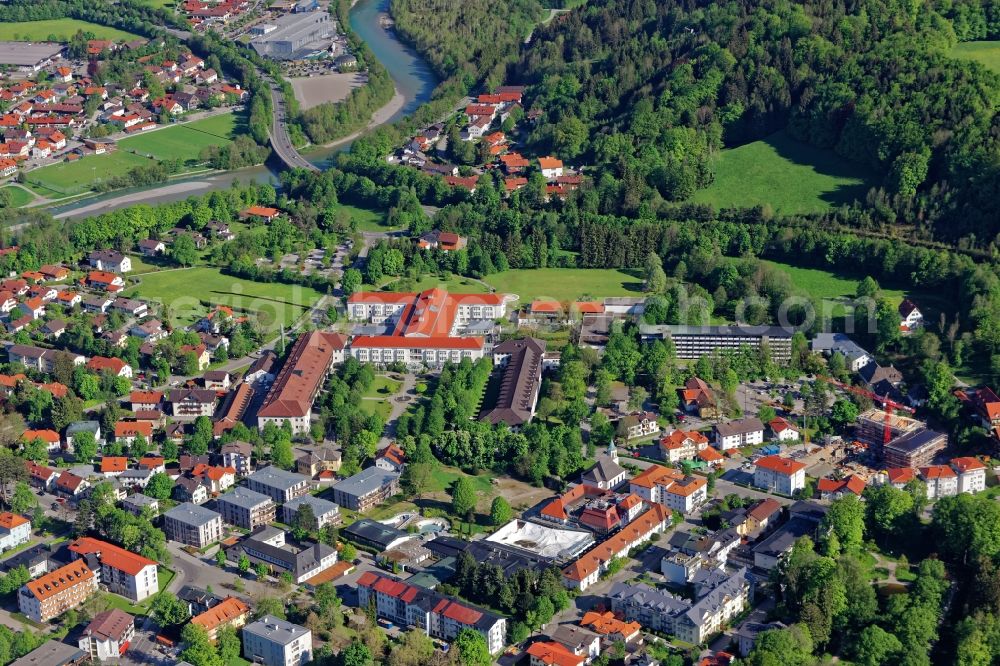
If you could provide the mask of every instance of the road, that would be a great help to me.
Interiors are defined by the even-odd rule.
[[[272,149],[281,161],[289,168],[303,168],[315,171],[319,171],[318,167],[310,162],[298,152],[291,142],[287,129],[286,121],[287,109],[282,91],[274,81],[266,78],[270,87],[273,110],[273,114],[270,136]]]

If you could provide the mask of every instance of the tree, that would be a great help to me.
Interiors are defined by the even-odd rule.
[[[342,650],[339,656],[339,666],[371,666],[374,662],[371,652],[365,644],[357,639],[354,639],[346,648]]]
[[[458,632],[453,643],[453,647],[458,650],[463,666],[489,666],[493,663],[485,638],[478,632],[472,629],[464,628]]]
[[[26,482],[20,481],[16,485],[11,500],[11,511],[17,514],[24,515],[29,514],[38,504],[37,497]]]
[[[341,288],[345,296],[349,296],[358,291],[362,285],[362,274],[358,269],[352,268],[348,268],[343,274],[341,284]]]
[[[667,278],[663,268],[663,264],[662,259],[656,254],[651,252],[646,256],[644,273],[645,279],[643,288],[645,292],[657,294],[662,293],[666,290],[667,284]]]
[[[477,500],[475,491],[470,480],[463,476],[457,479],[453,484],[451,491],[452,497],[452,510],[453,514],[463,519],[467,520],[471,519]]]
[[[421,630],[413,628],[404,635],[402,640],[394,645],[387,660],[388,666],[423,666],[432,662],[435,650],[434,642]]]
[[[342,542],[341,555],[341,559],[344,561],[352,562],[356,559],[357,555],[356,549],[354,545],[349,542]]]
[[[181,659],[190,663],[194,666],[224,666],[215,646],[210,642],[206,628],[189,622],[181,632],[181,638],[186,647],[180,654]]]
[[[831,410],[831,420],[838,428],[843,428],[855,422],[859,414],[859,408],[853,401],[841,398],[835,401]]]
[[[492,501],[490,514],[491,518],[491,523],[495,526],[500,526],[509,522],[513,516],[513,512],[511,506],[503,496],[498,496]]]
[[[249,571],[251,567],[251,563],[248,556],[244,553],[239,556],[238,562],[238,568],[241,573],[245,574]]]
[[[768,405],[762,405],[758,410],[758,417],[762,423],[767,424],[776,418],[777,414],[774,408]]]
[[[286,470],[291,469],[294,464],[294,454],[291,446],[291,442],[285,438],[281,438],[272,445],[271,452],[271,458],[273,463],[278,467]]]
[[[800,624],[796,624],[785,629],[764,631],[758,635],[752,650],[747,656],[746,663],[750,666],[802,666],[813,663],[813,641],[808,628]]]
[[[182,266],[192,266],[198,259],[197,248],[193,239],[189,234],[180,234],[174,241],[171,251],[171,255],[176,262]]]
[[[865,507],[858,497],[851,494],[834,501],[831,505],[824,519],[824,526],[830,529],[837,537],[842,548],[848,552],[858,552],[863,544]]]
[[[235,629],[231,627],[225,627],[218,632],[216,643],[216,648],[219,656],[223,663],[227,664],[231,663],[240,656],[241,648],[241,641]]]
[[[75,459],[79,462],[84,463],[91,463],[96,456],[97,452],[97,444],[93,433],[88,431],[81,431],[74,434],[72,444]]]
[[[258,562],[254,567],[254,571],[256,575],[258,580],[262,580],[266,578],[269,573],[269,567],[262,562]]]
[[[170,498],[174,486],[174,482],[169,475],[161,472],[157,472],[151,476],[147,486],[143,492],[154,499],[163,500]]]
[[[218,567],[224,569],[226,565],[227,558],[224,550],[220,547],[215,556],[215,560]]]
[[[11,485],[21,481],[26,481],[28,476],[27,468],[23,459],[15,455],[7,449],[2,449],[0,452],[0,498],[6,505],[10,505],[8,492]]]
[[[874,298],[880,290],[880,286],[876,280],[870,276],[867,276],[857,284],[856,293],[857,298]]]
[[[172,592],[164,591],[157,594],[154,598],[151,605],[151,613],[158,623],[163,627],[169,627],[180,624],[190,617],[187,605],[181,602]]]
[[[913,505],[913,499],[911,495],[888,484],[879,486],[869,486],[864,493],[866,500],[866,518],[869,526],[878,536],[887,537],[897,534],[902,527],[901,518],[911,514]]]

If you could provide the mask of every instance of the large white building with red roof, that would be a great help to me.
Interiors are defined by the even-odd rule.
[[[787,495],[792,495],[797,491],[805,487],[805,464],[791,459],[775,455],[760,458],[757,462],[754,477],[754,486]]]
[[[434,591],[402,582],[374,572],[365,572],[358,580],[359,607],[364,608],[373,600],[377,615],[407,627],[411,626],[423,630],[428,636],[451,641],[461,630],[467,628],[478,632],[485,638],[490,654],[501,652],[505,644],[507,627],[505,618],[459,602]]]
[[[82,537],[70,543],[67,548],[73,555],[74,559],[83,559],[97,576],[100,585],[135,602],[141,601],[159,592],[157,562],[113,544],[89,537]]]
[[[449,361],[458,362],[465,358],[477,360],[485,355],[485,338],[468,334],[470,325],[477,322],[492,321],[504,316],[507,310],[504,296],[500,294],[452,294],[444,290],[435,288],[419,293],[358,292],[348,298],[348,313],[352,320],[385,327],[376,334],[355,335],[351,341],[350,354],[360,361],[381,364],[400,362],[409,365],[440,366]]]

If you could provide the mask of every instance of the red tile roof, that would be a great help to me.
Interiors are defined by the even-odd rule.
[[[115,457],[103,457],[101,460],[101,472],[122,472],[127,469],[128,459],[124,457],[113,456]]]
[[[586,662],[587,656],[578,656],[561,644],[556,642],[540,641],[532,644],[525,652],[534,659],[536,659],[547,666],[580,666]]]
[[[84,562],[76,561],[59,568],[52,572],[44,575],[27,583],[26,586],[31,594],[41,601],[93,579],[95,575]]]
[[[790,476],[800,471],[805,469],[806,465],[800,462],[776,455],[771,455],[758,459],[757,466],[783,475]]]
[[[30,521],[22,516],[9,512],[2,512],[0,515],[0,528],[10,530],[19,526],[30,523]]]
[[[886,472],[888,479],[891,484],[904,484],[916,478],[915,471],[911,468],[888,468]]]
[[[920,472],[922,477],[927,480],[936,480],[942,478],[953,478],[957,476],[954,470],[950,467],[946,465],[934,465],[926,467],[920,468]]]
[[[55,431],[48,429],[42,429],[40,430],[26,430],[22,435],[22,441],[29,442],[36,440],[41,440],[48,443],[56,443],[60,442],[60,435]]]
[[[258,416],[277,418],[304,417],[311,410],[312,404],[331,365],[334,352],[344,348],[347,340],[345,336],[334,333],[318,331],[301,334],[294,344],[285,363],[280,370],[259,411]]]
[[[241,617],[249,614],[250,608],[238,598],[228,597],[217,605],[191,619],[190,623],[199,625],[209,631],[231,623]]]
[[[136,576],[149,566],[157,566],[156,562],[113,544],[90,537],[83,537],[71,542],[68,546],[69,550],[80,555],[97,554],[101,564],[123,572],[132,576]]]
[[[627,545],[650,533],[659,526],[669,520],[670,515],[665,507],[660,504],[654,504],[630,523],[606,540],[585,553],[576,561],[563,569],[563,575],[570,580],[581,581],[600,570],[601,565],[622,554]]]
[[[958,457],[951,460],[951,466],[957,470],[961,475],[975,470],[986,469],[986,465],[976,458],[972,457]]]

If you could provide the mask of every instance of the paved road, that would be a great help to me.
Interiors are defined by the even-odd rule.
[[[293,145],[288,134],[286,122],[287,111],[284,97],[281,90],[276,83],[267,78],[270,86],[273,110],[272,126],[270,133],[271,145],[279,159],[290,168],[303,168],[319,172],[319,168],[302,156]]]

